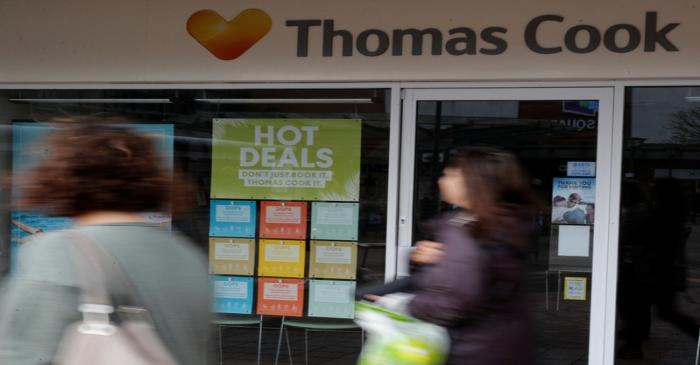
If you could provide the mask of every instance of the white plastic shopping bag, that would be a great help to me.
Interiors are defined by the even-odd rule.
[[[446,330],[439,326],[413,318],[404,311],[405,297],[388,296],[384,299],[374,303],[361,301],[356,304],[356,322],[367,332],[367,339],[357,365],[440,365],[445,362],[449,349],[449,336]]]

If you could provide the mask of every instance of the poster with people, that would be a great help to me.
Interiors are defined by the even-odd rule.
[[[594,224],[595,210],[595,178],[553,178],[552,206],[552,223],[556,224],[589,225]]]

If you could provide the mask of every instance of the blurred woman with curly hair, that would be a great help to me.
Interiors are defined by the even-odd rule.
[[[0,293],[0,363],[4,365],[53,363],[64,333],[69,326],[83,318],[78,308],[81,303],[81,268],[90,264],[89,255],[81,256],[78,241],[89,241],[124,272],[140,307],[148,311],[156,332],[176,362],[182,364],[200,364],[205,362],[208,333],[208,294],[206,265],[200,253],[182,236],[164,230],[145,221],[142,213],[170,210],[175,190],[172,174],[167,170],[151,139],[125,127],[100,125],[98,120],[88,124],[58,128],[41,146],[49,152],[43,160],[16,180],[20,199],[20,208],[46,215],[72,218],[75,225],[73,229],[40,234],[20,247],[16,272],[5,282]],[[104,284],[118,314],[122,304],[130,305],[126,293],[113,291],[112,278],[107,277]]]

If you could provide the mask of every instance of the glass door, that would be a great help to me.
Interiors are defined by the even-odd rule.
[[[472,146],[497,147],[514,153],[524,166],[539,201],[536,218],[538,233],[529,250],[528,299],[535,323],[538,364],[604,364],[606,350],[611,344],[613,327],[606,324],[606,313],[613,304],[607,302],[608,273],[616,267],[607,258],[610,250],[608,246],[611,174],[612,128],[612,88],[536,88],[489,89],[422,89],[406,90],[404,98],[398,250],[398,276],[409,275],[408,256],[415,241],[429,238],[421,228],[421,223],[451,208],[440,201],[437,181],[449,156],[461,147]]]

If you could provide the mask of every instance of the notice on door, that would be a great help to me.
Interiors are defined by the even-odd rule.
[[[564,278],[564,299],[567,300],[585,301],[587,298],[587,277],[570,277],[568,276]]]
[[[558,247],[557,252],[559,256],[582,257],[587,257],[590,255],[591,235],[591,227],[586,225],[582,226],[572,225],[558,225]]]

